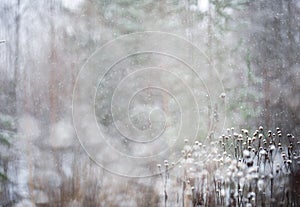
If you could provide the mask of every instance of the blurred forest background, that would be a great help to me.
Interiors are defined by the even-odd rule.
[[[164,0],[160,1],[146,0],[51,0],[47,1],[27,0],[0,0],[0,165],[0,206],[159,206],[163,200],[157,189],[157,181],[155,177],[144,179],[117,178],[95,165],[86,155],[76,138],[72,123],[72,95],[75,82],[80,69],[91,53],[106,42],[125,34],[146,31],[163,31],[181,36],[203,50],[218,72],[224,86],[225,93],[221,95],[226,99],[226,126],[231,127],[253,129],[259,125],[263,125],[268,129],[282,128],[283,132],[300,136],[300,83],[299,79],[300,67],[300,1],[296,0]],[[112,125],[112,118],[108,116],[100,117],[102,125]],[[107,107],[108,103],[102,103]]]

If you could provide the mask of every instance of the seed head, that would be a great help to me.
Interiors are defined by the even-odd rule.
[[[258,135],[259,131],[257,130],[253,133],[253,136],[257,137],[256,136]]]
[[[244,150],[243,152],[243,156],[246,158],[250,158],[250,154],[249,150]]]
[[[276,148],[275,145],[272,144],[270,147],[270,151],[276,150],[274,149]]]
[[[226,94],[225,93],[221,93],[220,96],[220,98],[224,99],[226,96]]]
[[[248,135],[249,133],[249,131],[247,130],[245,130],[245,134]]]
[[[266,150],[262,149],[260,152],[261,155],[266,155],[267,154]]]

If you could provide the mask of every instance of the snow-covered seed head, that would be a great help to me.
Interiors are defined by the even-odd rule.
[[[258,135],[259,131],[257,129],[253,134],[254,138],[255,137]]]
[[[259,135],[259,139],[262,139],[263,138],[263,134],[260,133]]]
[[[161,164],[157,164],[158,169],[161,169]]]
[[[261,127],[260,125],[259,130],[262,131],[263,129],[262,125]]]
[[[283,151],[282,156],[284,159],[286,156],[286,155]]]
[[[226,96],[226,94],[225,93],[221,93],[220,96],[220,98],[224,99]]]
[[[188,139],[184,139],[184,142],[187,144],[188,143]]]
[[[249,133],[249,131],[245,129],[244,132],[247,136]]]
[[[249,198],[247,199],[251,199],[250,200],[254,198],[255,198],[256,195],[255,192],[249,192],[247,197]]]
[[[243,138],[242,134],[239,134],[238,137],[238,141],[242,141],[243,139]]]
[[[244,150],[243,153],[244,158],[250,158],[250,154],[249,150]]]
[[[266,150],[262,149],[260,152],[260,155],[266,155],[267,154]]]

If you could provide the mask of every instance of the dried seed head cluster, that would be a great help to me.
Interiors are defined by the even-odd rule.
[[[187,198],[182,198],[184,201],[189,200],[195,204],[203,206],[259,206],[272,205],[277,197],[281,196],[281,203],[291,205],[293,202],[294,191],[289,187],[289,180],[292,175],[299,171],[300,149],[300,143],[293,135],[289,134],[283,137],[281,129],[277,128],[275,134],[271,130],[267,131],[261,126],[251,135],[247,129],[243,129],[237,133],[234,128],[227,129],[227,134],[223,134],[217,139],[204,144],[198,141],[191,145],[186,139],[182,152],[182,159],[180,163],[180,168],[175,168],[174,171],[180,169],[180,173],[177,173],[177,185],[182,186],[183,195],[191,195]]]

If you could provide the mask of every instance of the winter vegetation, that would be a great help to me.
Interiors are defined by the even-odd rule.
[[[205,144],[198,141],[190,145],[187,140],[182,152],[182,158],[178,166],[173,165],[174,169],[169,170],[169,164],[167,160],[164,163],[164,167],[158,163],[158,168],[164,182],[165,206],[245,206],[249,207],[254,206],[297,206],[299,202],[299,162],[299,140],[290,134],[283,136],[280,129],[276,127],[276,132],[265,131],[261,125],[252,135],[246,129],[242,129],[240,133],[235,132],[234,128],[228,129],[226,134],[219,137],[219,140],[208,140]]]
[[[300,83],[300,3],[296,0],[159,0],[49,0],[45,1],[13,0],[0,0],[0,206],[7,207],[158,207],[189,207],[212,206],[248,207],[269,206],[300,206]]]

